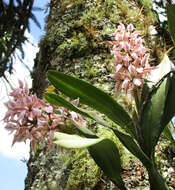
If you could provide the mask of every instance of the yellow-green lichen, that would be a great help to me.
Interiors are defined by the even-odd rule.
[[[64,57],[75,57],[79,56],[78,57],[82,54],[86,55],[89,49],[89,45],[86,38],[81,32],[79,33],[78,33],[74,31],[72,34],[72,36],[65,41],[64,41],[58,46],[56,52],[57,50],[58,55]]]
[[[75,150],[71,160],[71,169],[68,180],[66,188],[66,190],[80,190],[85,188],[93,189],[98,182],[100,178],[101,174],[99,167],[96,165],[94,161],[90,156],[87,150],[85,149],[81,150]]]

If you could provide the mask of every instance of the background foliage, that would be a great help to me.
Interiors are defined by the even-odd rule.
[[[13,60],[15,53],[15,49],[19,49],[21,53],[21,57],[18,57],[21,59],[25,58],[24,57],[24,52],[22,46],[27,39],[25,35],[26,30],[30,31],[30,28],[29,19],[32,19],[37,26],[40,27],[40,25],[37,19],[32,11],[40,11],[41,9],[37,7],[33,7],[34,0],[8,0],[10,1],[1,0],[0,3],[0,77],[4,77],[7,81],[8,80],[5,75],[6,71],[10,73],[11,74],[13,70],[13,66],[14,60]]]

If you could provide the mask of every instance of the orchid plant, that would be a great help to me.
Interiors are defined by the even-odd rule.
[[[135,112],[134,117],[130,114],[108,94],[101,90],[82,80],[56,71],[48,71],[47,77],[52,85],[60,92],[72,99],[79,98],[81,104],[84,104],[103,114],[113,121],[114,125],[110,125],[103,119],[93,112],[88,111],[71,104],[65,99],[59,95],[54,93],[45,93],[45,99],[52,104],[65,107],[80,114],[85,117],[91,118],[100,124],[111,129],[127,149],[141,161],[148,171],[150,186],[150,190],[168,190],[169,188],[162,177],[157,170],[155,159],[155,147],[162,132],[167,130],[170,134],[168,127],[175,112],[174,102],[173,98],[175,91],[175,73],[173,65],[166,54],[160,64],[156,67],[151,67],[148,62],[149,55],[148,50],[143,44],[143,40],[140,36],[140,31],[135,32],[132,23],[126,27],[121,23],[114,34],[115,40],[110,43],[113,45],[112,52],[114,55],[114,74],[110,75],[116,80],[116,91],[121,93],[122,89],[127,94],[134,98]],[[87,147],[91,155],[97,164],[119,189],[123,190],[127,189],[124,184],[121,173],[120,157],[119,152],[114,144],[110,139],[99,137],[87,128],[76,126],[82,136],[66,134],[59,132],[55,132],[54,144],[55,143],[66,148],[80,148]],[[122,130],[117,130],[119,125]],[[151,74],[155,76],[153,78]],[[173,137],[172,142],[174,143]]]
[[[106,93],[87,82],[71,76],[52,70],[48,71],[47,76],[50,82],[56,90],[62,93],[64,97],[57,93],[51,92],[46,92],[44,96],[45,100],[38,99],[35,95],[29,93],[27,85],[19,81],[19,88],[13,90],[10,95],[13,99],[6,103],[8,110],[3,120],[7,123],[6,128],[12,132],[15,132],[13,143],[30,139],[33,147],[37,141],[44,143],[46,139],[51,146],[55,144],[67,148],[88,148],[90,154],[96,163],[113,182],[119,190],[127,190],[122,178],[119,152],[113,141],[99,136],[87,128],[85,118],[89,118],[93,120],[97,123],[111,129],[117,137],[130,152],[140,160],[148,171],[150,186],[150,190],[168,190],[169,188],[160,174],[157,169],[155,159],[155,147],[162,132],[166,131],[174,144],[174,141],[167,125],[171,125],[171,120],[175,113],[174,97],[175,91],[175,71],[171,62],[166,54],[160,64],[155,67],[149,66],[149,49],[144,46],[143,38],[141,36],[142,31],[134,31],[134,26],[131,24],[126,27],[122,24],[120,24],[114,34],[114,40],[109,43],[113,46],[111,52],[114,56],[114,74],[109,75],[116,80],[116,88],[117,93],[122,93],[129,94],[134,100],[135,113],[134,117],[129,113],[113,98]],[[60,128],[66,125],[67,121],[71,122],[77,130],[78,134],[69,134]],[[97,111],[91,111],[78,107],[78,103],[86,105]],[[106,122],[106,120],[98,115],[97,112],[101,113],[110,119],[113,123],[112,125]],[[66,96],[75,101],[67,101]],[[119,125],[121,130],[117,130]]]

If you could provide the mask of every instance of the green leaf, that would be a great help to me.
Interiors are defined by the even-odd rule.
[[[148,81],[149,81],[151,82],[147,82],[147,83],[150,88],[154,86],[153,85],[157,84],[163,77],[171,71],[172,71],[174,67],[173,63],[172,63],[167,55],[168,54],[164,54],[164,56],[161,62],[157,67],[156,65],[156,69],[152,70],[151,75],[149,75]]]
[[[125,186],[121,176],[121,170],[120,157],[118,149],[117,149],[115,144],[110,140],[109,139],[105,139],[100,142],[90,147],[89,146],[89,151],[92,157],[95,161],[96,163],[104,172],[114,183],[119,189],[123,190],[127,190]]]
[[[66,100],[62,97],[57,94],[51,93],[45,93],[44,96],[45,99],[50,103],[54,105],[55,105],[59,106],[64,107],[70,110],[80,114],[83,116],[93,119],[91,115],[93,115],[87,111],[86,111],[82,109],[78,108]],[[81,127],[75,126],[78,131],[86,137],[89,138],[97,138],[97,136],[91,131],[87,128],[85,127]]]
[[[81,134],[86,137],[89,138],[96,138],[99,136],[95,135],[95,133],[94,133],[89,129],[86,127],[81,127],[73,125],[76,127],[76,128],[80,133]]]
[[[104,114],[117,124],[127,131],[128,132],[133,136],[136,137],[135,132],[134,125],[128,113],[124,110],[122,106],[121,106],[111,97],[106,93],[99,89],[84,81],[74,77],[64,74],[60,72],[50,70],[49,72],[48,70],[47,76],[50,82],[60,91],[64,94],[73,99],[79,98],[81,103],[85,104],[91,107]]]
[[[52,141],[56,144],[61,146],[65,148],[85,148],[93,145],[103,140],[102,138],[84,138],[77,135],[72,135],[60,132],[55,132],[54,135],[54,141]]]
[[[175,138],[174,140],[172,133],[173,135],[174,127],[172,123],[171,121],[164,129],[162,134],[172,143],[175,148]]]
[[[113,130],[115,134],[124,146],[135,156],[146,166],[147,166],[151,164],[149,159],[141,149],[137,143],[136,143],[132,137],[121,132],[116,129],[113,128],[112,130]]]
[[[141,141],[139,142],[147,156],[150,157],[152,156],[154,152],[154,148],[162,132],[166,125],[163,125],[163,120],[166,117],[164,116],[165,112],[164,111],[166,107],[166,102],[168,101],[168,97],[167,95],[169,91],[169,77],[167,74],[167,77],[163,77],[157,84],[153,86],[151,91],[146,96],[141,109],[139,121],[139,126],[141,130]],[[157,70],[155,70],[157,79],[155,77],[154,82],[161,77],[168,73],[171,69],[171,63],[168,58],[167,55],[165,55]]]
[[[151,155],[154,149],[154,147],[157,143],[159,137],[162,131],[161,128],[161,122],[165,105],[166,97],[166,85],[167,79],[165,79],[158,89],[154,90],[154,93],[153,91],[149,100],[148,100],[144,109],[142,113],[142,118],[140,122],[141,131],[143,140],[144,140],[143,145],[144,145],[144,149],[148,156],[152,156]]]
[[[168,29],[172,40],[175,46],[175,22],[174,24],[175,18],[175,6],[173,5],[167,4],[167,11],[168,25]]]
[[[45,93],[44,96],[45,99],[50,103],[54,105],[55,105],[59,106],[64,107],[70,110],[80,114],[85,117],[87,117],[96,121],[100,124],[101,124],[108,127],[106,123],[101,118],[97,116],[94,112],[85,110],[80,108],[78,108],[66,100],[62,97],[57,94],[51,93]],[[85,137],[92,138],[96,138],[98,137],[87,128],[85,127],[80,127],[76,126],[76,127],[80,133],[81,132]]]
[[[143,105],[148,93],[150,92],[150,89],[147,83],[145,82],[143,85],[142,91],[141,94],[141,98],[139,107],[138,111],[139,110],[140,113],[141,110],[140,109],[142,109],[142,105]]]
[[[169,81],[169,87],[167,96],[165,105],[163,117],[162,122],[162,128],[164,128],[171,120],[175,114],[175,103],[174,99],[175,95],[175,73],[171,73],[173,74],[168,78],[170,78]]]
[[[138,90],[136,88],[134,91],[134,96],[136,108],[137,112],[139,112],[140,108],[140,103],[138,95]],[[143,90],[142,91],[143,93]]]
[[[94,112],[93,111],[89,111],[81,108],[79,108],[75,106],[59,95],[54,93],[50,93],[46,92],[44,95],[44,98],[51,104],[67,108],[67,109],[75,112],[80,114],[85,117],[87,117],[94,120],[98,123],[104,126],[108,127],[108,124]]]
[[[173,63],[169,60],[168,56],[165,54],[163,59],[161,63],[156,70],[153,71],[152,76],[150,76],[150,80],[152,80],[152,85],[156,84],[157,82],[161,80],[161,78],[168,74],[168,73],[173,72],[168,76],[169,78],[168,83],[167,96],[164,111],[162,122],[162,128],[163,128],[170,122],[172,118],[175,114],[175,103],[174,99],[175,89],[175,72]]]
[[[50,93],[46,92],[44,95],[44,97],[50,104],[57,105],[57,106],[64,107],[68,109],[78,113],[86,117],[90,117],[87,113],[82,111],[72,104],[59,95],[54,93]]]
[[[97,164],[104,172],[116,185],[116,186],[122,190],[126,190],[126,189],[123,182],[121,177],[121,173],[120,156],[117,148],[113,142],[111,140],[102,138],[84,138],[76,135],[72,135],[66,134],[59,132],[55,132],[54,139],[54,143],[63,147],[68,148],[84,148],[88,147],[88,149],[91,155]]]

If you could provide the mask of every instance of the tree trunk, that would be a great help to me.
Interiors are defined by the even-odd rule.
[[[35,60],[34,70],[32,75],[33,81],[33,86],[32,90],[36,93],[38,97],[42,97],[45,88],[49,85],[45,75],[48,69],[55,69],[60,71],[78,76],[89,81],[95,85],[111,93],[111,90],[114,86],[112,81],[108,76],[111,72],[110,64],[112,61],[108,41],[112,38],[112,34],[115,30],[117,25],[121,22],[125,24],[132,23],[138,29],[144,30],[147,41],[147,46],[151,47],[153,39],[149,39],[148,27],[155,21],[151,9],[151,0],[143,5],[141,0],[93,0],[51,0],[50,5],[50,11],[46,26],[46,34],[40,42],[40,50]],[[38,145],[35,150],[31,150],[30,158],[28,162],[28,174],[25,181],[25,190],[68,190],[115,189],[114,185],[104,176],[101,171],[90,157],[86,150],[81,150],[61,152],[56,149],[50,152],[47,151],[47,147],[42,148]],[[145,8],[140,12],[142,6]]]

